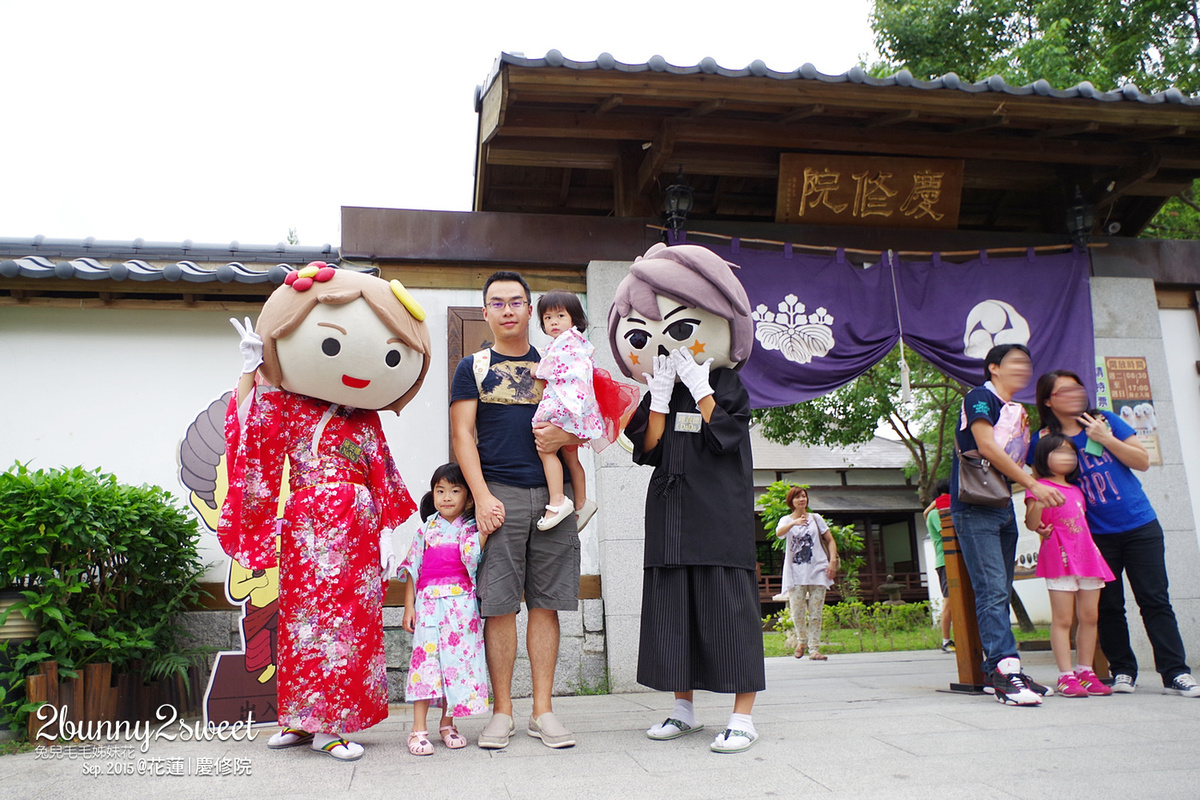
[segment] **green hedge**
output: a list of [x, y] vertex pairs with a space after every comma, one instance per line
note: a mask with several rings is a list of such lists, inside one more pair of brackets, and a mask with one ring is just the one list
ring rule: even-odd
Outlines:
[[61, 674], [69, 677], [86, 663], [112, 662], [114, 673], [128, 671], [133, 661], [142, 660], [146, 680], [184, 673], [196, 651], [181, 649], [177, 641], [182, 632], [178, 614], [199, 597], [198, 580], [204, 569], [197, 552], [199, 532], [195, 517], [175, 504], [174, 498], [158, 486], [124, 486], [112, 475], [76, 468], [33, 471], [18, 463], [0, 476], [0, 588], [21, 593], [23, 599], [7, 613], [20, 613], [41, 627], [36, 640], [0, 644], [9, 664], [7, 673], [0, 673], [0, 716], [7, 725], [21, 726], [30, 708], [23, 701], [24, 678], [40, 660], [57, 660]]

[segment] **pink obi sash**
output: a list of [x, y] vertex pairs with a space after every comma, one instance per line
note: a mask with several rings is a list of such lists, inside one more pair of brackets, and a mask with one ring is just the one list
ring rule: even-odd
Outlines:
[[443, 544], [425, 548], [417, 588], [418, 592], [429, 586], [442, 585], [460, 585], [466, 593], [473, 591], [474, 587], [466, 568], [462, 561], [459, 544]]

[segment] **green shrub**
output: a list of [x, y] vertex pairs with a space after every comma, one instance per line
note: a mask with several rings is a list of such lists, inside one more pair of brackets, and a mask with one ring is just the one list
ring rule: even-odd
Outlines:
[[121, 485], [114, 476], [81, 468], [32, 471], [18, 463], [0, 477], [0, 588], [18, 591], [23, 598], [7, 613], [20, 613], [41, 627], [35, 640], [0, 644], [9, 661], [8, 673], [0, 673], [0, 716], [7, 725], [22, 726], [31, 706], [22, 702], [25, 676], [42, 660], [57, 660], [61, 674], [70, 678], [86, 663], [111, 662], [115, 673], [127, 671], [135, 660], [144, 661], [144, 675], [148, 680], [185, 672], [193, 651], [180, 650], [176, 641], [182, 630], [178, 615], [199, 597], [198, 580], [204, 569], [197, 552], [199, 533], [196, 520], [159, 487]]

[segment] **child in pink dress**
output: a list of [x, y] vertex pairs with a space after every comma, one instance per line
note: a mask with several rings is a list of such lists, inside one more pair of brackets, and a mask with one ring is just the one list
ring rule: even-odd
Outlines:
[[[623, 424], [622, 419], [630, 414], [640, 399], [637, 388], [616, 383], [607, 372], [596, 368], [593, 361], [594, 346], [586, 339], [587, 319], [579, 299], [570, 292], [554, 290], [539, 298], [537, 309], [543, 331], [554, 338], [542, 355], [536, 374], [542, 394], [532, 423], [550, 422], [599, 450], [616, 439]], [[549, 500], [545, 514], [537, 522], [538, 530], [550, 530], [579, 507], [578, 529], [582, 529], [596, 510], [595, 503], [587, 500], [585, 475], [579, 459], [577, 446], [567, 446], [557, 452], [540, 453], [547, 481]], [[575, 503], [564, 494], [563, 461], [567, 466], [574, 492]]]
[[442, 706], [439, 736], [448, 749], [461, 749], [467, 743], [454, 725], [454, 718], [484, 713], [490, 706], [482, 629], [474, 583], [487, 535], [478, 532], [470, 490], [457, 464], [449, 463], [437, 468], [431, 480], [431, 491], [422, 498], [420, 509], [424, 523], [418, 531], [399, 572], [407, 574], [403, 628], [413, 634], [411, 659], [405, 696], [413, 705], [413, 726], [407, 743], [411, 755], [430, 756], [435, 752], [428, 736], [427, 713], [431, 704]]
[[[1114, 576], [1092, 539], [1085, 517], [1084, 493], [1073, 483], [1079, 477], [1078, 456], [1075, 443], [1063, 434], [1047, 433], [1039, 439], [1035, 450], [1033, 468], [1041, 483], [1060, 490], [1066, 502], [1060, 507], [1048, 507], [1028, 496], [1025, 526], [1038, 532], [1042, 539], [1035, 575], [1045, 578], [1050, 597], [1052, 614], [1051, 645], [1059, 671], [1058, 692], [1067, 697], [1085, 697], [1091, 695], [1110, 695], [1113, 691], [1098, 679], [1091, 667], [1097, 639], [1098, 606], [1100, 591]], [[1070, 627], [1075, 614], [1079, 617], [1076, 638], [1078, 665], [1071, 669]]]

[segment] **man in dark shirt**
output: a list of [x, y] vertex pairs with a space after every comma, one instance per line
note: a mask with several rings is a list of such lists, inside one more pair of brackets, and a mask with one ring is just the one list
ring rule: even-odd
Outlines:
[[495, 341], [490, 349], [465, 357], [457, 367], [452, 385], [450, 415], [454, 454], [472, 491], [479, 531], [490, 534], [476, 579], [495, 713], [479, 737], [480, 748], [503, 749], [514, 731], [511, 686], [517, 648], [516, 618], [523, 597], [528, 610], [527, 643], [533, 688], [533, 709], [527, 731], [553, 749], [573, 746], [575, 737], [553, 716], [551, 699], [559, 642], [558, 612], [577, 610], [580, 550], [574, 515], [548, 531], [537, 531], [536, 524], [550, 500], [538, 451], [553, 452], [564, 444], [580, 444], [577, 438], [548, 423], [531, 424], [541, 395], [534, 378], [540, 357], [527, 338], [532, 309], [529, 287], [517, 272], [498, 272], [489, 277], [484, 288], [484, 315]]

